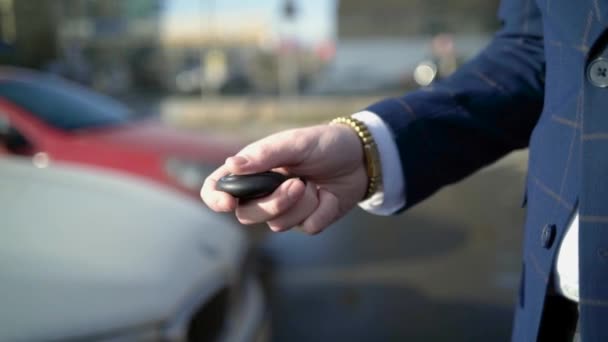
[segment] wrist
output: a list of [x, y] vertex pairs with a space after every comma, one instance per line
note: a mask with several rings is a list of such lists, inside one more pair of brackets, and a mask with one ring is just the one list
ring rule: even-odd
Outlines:
[[367, 199], [379, 190], [382, 178], [380, 158], [377, 145], [372, 135], [365, 124], [361, 121], [355, 118], [349, 117], [340, 117], [331, 121], [329, 125], [338, 125], [348, 128], [358, 139], [362, 148], [361, 151], [363, 164], [367, 177], [367, 189], [363, 198], [363, 200]]

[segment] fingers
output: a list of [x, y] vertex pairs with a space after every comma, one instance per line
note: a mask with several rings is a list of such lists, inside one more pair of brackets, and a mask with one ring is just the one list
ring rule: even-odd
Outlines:
[[225, 212], [234, 211], [238, 204], [236, 199], [228, 194], [227, 193], [216, 190], [216, 184], [220, 178], [230, 173], [227, 167], [224, 165], [219, 168], [206, 178], [200, 193], [202, 199], [209, 208], [217, 212]]
[[239, 221], [243, 224], [252, 224], [265, 222], [274, 231], [284, 231], [298, 225], [301, 230], [309, 234], [317, 234], [327, 227], [341, 216], [338, 198], [331, 192], [319, 188], [311, 182], [306, 185], [299, 179], [290, 179], [286, 181], [269, 196], [245, 203], [240, 203], [230, 195], [216, 190], [216, 186], [219, 179], [228, 174], [247, 174], [273, 170], [284, 170], [302, 165], [304, 161], [308, 161], [318, 148], [321, 127], [310, 127], [310, 128], [284, 132], [273, 135], [258, 141], [246, 147], [235, 156], [227, 159], [224, 165], [212, 173], [206, 180], [201, 190], [201, 196], [203, 200], [212, 210], [220, 212], [234, 211]]
[[238, 205], [238, 201], [228, 194], [215, 189], [218, 179], [230, 173], [225, 165], [215, 171], [206, 179], [201, 191], [201, 196], [203, 200], [212, 210], [220, 212], [235, 211], [238, 219], [242, 224], [252, 224], [266, 222], [272, 231], [278, 232], [288, 230], [298, 225], [301, 230], [312, 235], [316, 234], [322, 231], [339, 217], [339, 208], [337, 196], [323, 189], [318, 189], [314, 183], [309, 182], [305, 185], [302, 180], [295, 178], [290, 179], [285, 182], [269, 196], [246, 204]]
[[300, 225], [300, 229], [305, 232], [312, 235], [319, 233], [339, 218], [339, 202], [337, 197], [333, 194], [323, 189], [318, 189], [318, 196], [319, 202], [315, 211], [305, 220]]
[[311, 182], [307, 182], [306, 189], [303, 195], [293, 207], [281, 215], [268, 221], [267, 223], [270, 229], [276, 232], [280, 232], [288, 230], [298, 225], [305, 220], [317, 209], [319, 202], [317, 194], [317, 186]]
[[226, 166], [231, 173], [238, 174], [244, 174], [262, 172], [281, 167], [298, 164], [312, 147], [305, 143], [307, 140], [305, 130], [299, 130], [297, 131], [288, 131], [275, 134], [248, 145], [235, 156], [227, 159]]
[[236, 209], [236, 218], [243, 224], [252, 224], [266, 222], [280, 216], [286, 212], [291, 208], [301, 199], [306, 187], [300, 179], [293, 178], [286, 181], [282, 184], [269, 196], [240, 205]]
[[247, 224], [266, 222], [271, 230], [278, 232], [286, 231], [294, 227], [298, 226], [301, 231], [313, 235], [319, 233], [339, 218], [339, 203], [337, 197], [333, 194], [323, 189], [318, 189], [316, 185], [311, 182], [307, 182], [306, 188], [297, 200], [293, 204], [286, 201], [281, 204], [277, 203], [273, 204], [261, 202], [237, 208], [237, 216], [242, 223]]

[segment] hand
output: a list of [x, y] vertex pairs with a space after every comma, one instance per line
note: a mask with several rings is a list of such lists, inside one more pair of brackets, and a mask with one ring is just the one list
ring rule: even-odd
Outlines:
[[[318, 233], [343, 216], [361, 200], [365, 194], [368, 180], [364, 160], [362, 144], [353, 129], [345, 125], [322, 125], [286, 131], [275, 134], [248, 145], [235, 156], [228, 158], [225, 164], [212, 173], [206, 180], [201, 190], [201, 198], [213, 210], [219, 212], [235, 212], [237, 219], [243, 224], [267, 223], [271, 230], [278, 232], [287, 230], [295, 226], [310, 234]], [[300, 178], [292, 178], [284, 182], [269, 196], [239, 205], [238, 200], [226, 193], [216, 190], [216, 183], [222, 177], [228, 174], [246, 174], [262, 172], [272, 170]]]

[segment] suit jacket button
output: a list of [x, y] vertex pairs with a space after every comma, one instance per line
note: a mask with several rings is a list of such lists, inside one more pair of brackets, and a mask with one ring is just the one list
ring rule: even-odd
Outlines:
[[543, 227], [541, 234], [541, 246], [547, 249], [551, 248], [554, 242], [556, 233], [556, 225], [552, 224], [548, 224]]
[[604, 88], [608, 87], [608, 59], [602, 58], [601, 57], [594, 60], [588, 65], [587, 70], [587, 77], [592, 84], [597, 87]]

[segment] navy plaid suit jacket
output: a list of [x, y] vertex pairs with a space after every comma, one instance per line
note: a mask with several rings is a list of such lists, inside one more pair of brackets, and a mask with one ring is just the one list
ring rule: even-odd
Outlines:
[[578, 206], [580, 213], [580, 295], [581, 329], [583, 341], [608, 341], [608, 180], [608, 90], [593, 84], [587, 76], [590, 63], [607, 53], [608, 0], [503, 0], [498, 14], [504, 25], [486, 49], [452, 76], [436, 84], [398, 98], [386, 99], [367, 108], [382, 118], [393, 131], [403, 166], [406, 189], [407, 207], [414, 205], [445, 185], [457, 181], [515, 149], [530, 146], [530, 155], [526, 189], [528, 208], [526, 222], [521, 286], [517, 302], [513, 335], [513, 341], [533, 341], [537, 339], [547, 291], [552, 275], [555, 256], [569, 221]]

